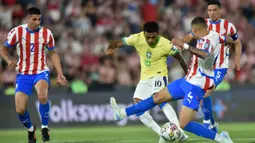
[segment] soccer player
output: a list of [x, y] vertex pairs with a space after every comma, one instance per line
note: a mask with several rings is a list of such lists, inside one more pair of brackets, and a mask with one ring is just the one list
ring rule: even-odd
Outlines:
[[[212, 30], [224, 36], [228, 36], [232, 38], [234, 41], [235, 51], [234, 68], [238, 70], [240, 69], [240, 60], [242, 48], [241, 42], [239, 38], [238, 37], [237, 31], [235, 27], [232, 23], [225, 19], [220, 19], [221, 12], [220, 10], [221, 6], [220, 2], [218, 0], [208, 1], [208, 12], [209, 18], [206, 19], [206, 21], [208, 26], [208, 30]], [[218, 124], [214, 121], [214, 119], [212, 115], [212, 106], [211, 97], [208, 95], [211, 95], [213, 91], [222, 81], [227, 73], [227, 70], [229, 66], [229, 50], [230, 44], [228, 44], [222, 43], [221, 46], [220, 53], [214, 65], [215, 74], [214, 77], [215, 86], [212, 89], [207, 91], [205, 97], [208, 97], [203, 99], [202, 106], [202, 110], [204, 114], [204, 121], [203, 119], [204, 126], [217, 132], [217, 128]], [[191, 33], [186, 36], [182, 39], [185, 43], [189, 43], [193, 38], [195, 38], [193, 33]]]
[[[188, 68], [183, 56], [179, 53], [177, 48], [173, 47], [173, 44], [169, 40], [158, 34], [159, 28], [158, 23], [154, 22], [146, 22], [143, 27], [143, 31], [139, 33], [130, 35], [129, 37], [122, 38], [122, 40], [116, 41], [111, 42], [107, 49], [106, 53], [111, 56], [114, 52], [115, 48], [121, 47], [125, 45], [133, 46], [136, 50], [140, 58], [141, 72], [141, 78], [136, 88], [133, 98], [134, 102], [136, 103], [149, 97], [154, 93], [158, 92], [164, 88], [167, 84], [168, 80], [167, 81], [168, 73], [167, 65], [166, 61], [169, 54], [178, 60], [185, 73], [186, 73]], [[139, 118], [143, 124], [150, 128], [154, 131], [160, 136], [160, 127], [153, 119], [151, 115], [147, 112], [140, 112], [136, 114]], [[165, 102], [158, 105], [163, 111], [169, 120], [169, 121], [173, 122], [179, 126], [178, 120], [175, 112], [171, 106]], [[181, 137], [183, 141], [189, 137], [185, 135]], [[161, 136], [159, 142], [166, 142]]]
[[[16, 82], [15, 101], [16, 111], [20, 120], [23, 124], [28, 130], [28, 143], [35, 143], [36, 141], [35, 130], [36, 132], [36, 125], [32, 124], [30, 118], [29, 113], [26, 109], [27, 104], [28, 100], [31, 95], [34, 86], [40, 103], [39, 108], [41, 118], [42, 123], [41, 128], [42, 141], [50, 141], [50, 136], [48, 126], [49, 114], [50, 106], [48, 100], [48, 90], [50, 83], [50, 76], [49, 69], [46, 64], [46, 50], [48, 50], [49, 54], [57, 72], [57, 83], [60, 85], [65, 85], [67, 82], [62, 70], [59, 57], [55, 49], [55, 44], [53, 35], [49, 29], [40, 26], [41, 18], [41, 11], [37, 8], [33, 7], [28, 9], [27, 24], [21, 25], [14, 28], [8, 33], [7, 40], [5, 43], [5, 45], [0, 48], [0, 56], [8, 63], [8, 67], [13, 69], [16, 68], [17, 72]], [[9, 57], [8, 48], [12, 48], [12, 47], [16, 46], [19, 59], [17, 63], [13, 58]]]
[[155, 93], [150, 97], [132, 106], [123, 109], [118, 106], [115, 99], [111, 97], [110, 101], [114, 114], [115, 120], [120, 120], [128, 116], [141, 112], [146, 111], [163, 102], [172, 101], [184, 98], [183, 105], [181, 110], [179, 119], [180, 127], [187, 131], [191, 132], [199, 136], [213, 140], [214, 140], [220, 143], [233, 143], [229, 136], [227, 132], [222, 132], [219, 136], [219, 134], [211, 130], [196, 122], [191, 121], [200, 105], [200, 101], [202, 100], [204, 96], [206, 91], [214, 86], [213, 78], [214, 72], [213, 67], [213, 63], [217, 57], [220, 51], [219, 47], [221, 42], [225, 41], [226, 39], [215, 32], [207, 30], [207, 25], [205, 19], [200, 17], [197, 17], [191, 21], [192, 31], [196, 37], [203, 37], [197, 42], [196, 48], [182, 42], [183, 41], [175, 38], [172, 40], [173, 44], [180, 48], [188, 51], [193, 54], [192, 61], [189, 70], [188, 74], [183, 78], [176, 80], [171, 83], [165, 88], [159, 92]]

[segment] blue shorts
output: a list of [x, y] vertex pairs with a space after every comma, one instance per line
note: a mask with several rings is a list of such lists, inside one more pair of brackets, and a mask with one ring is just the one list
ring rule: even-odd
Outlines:
[[214, 83], [216, 87], [222, 82], [224, 78], [227, 73], [227, 68], [222, 68], [224, 69], [215, 69], [214, 72]]
[[167, 86], [168, 90], [171, 95], [173, 99], [173, 100], [184, 99], [183, 101], [183, 105], [188, 107], [194, 110], [198, 110], [200, 105], [200, 100], [202, 100], [204, 95], [205, 95], [205, 91], [201, 88], [197, 86], [193, 85], [188, 82], [187, 82], [185, 78], [181, 78], [181, 79], [176, 80], [171, 83]]
[[16, 88], [15, 93], [18, 92], [22, 92], [29, 96], [31, 95], [33, 90], [33, 86], [40, 80], [44, 80], [47, 81], [49, 86], [50, 86], [50, 76], [49, 71], [46, 71], [38, 74], [32, 75], [27, 75], [17, 74], [16, 81]]

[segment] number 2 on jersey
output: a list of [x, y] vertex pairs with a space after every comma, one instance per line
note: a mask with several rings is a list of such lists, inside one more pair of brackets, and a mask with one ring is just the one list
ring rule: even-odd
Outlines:
[[30, 45], [30, 52], [34, 52], [34, 44], [32, 42]]

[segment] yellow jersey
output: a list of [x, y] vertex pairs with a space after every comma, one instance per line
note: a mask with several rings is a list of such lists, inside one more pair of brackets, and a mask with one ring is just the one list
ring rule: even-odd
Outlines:
[[139, 33], [130, 35], [131, 36], [122, 38], [123, 44], [135, 47], [136, 50], [140, 58], [141, 72], [141, 80], [145, 80], [155, 76], [168, 76], [167, 61], [167, 56], [170, 55], [175, 55], [178, 51], [178, 49], [174, 47], [171, 41], [167, 39], [162, 36], [159, 37], [159, 41], [155, 47], [150, 47], [147, 43], [144, 35], [144, 31]]

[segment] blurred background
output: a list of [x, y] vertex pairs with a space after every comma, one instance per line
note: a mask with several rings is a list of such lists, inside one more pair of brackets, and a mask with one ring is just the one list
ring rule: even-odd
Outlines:
[[[69, 82], [68, 88], [56, 86], [56, 73], [50, 60], [47, 61], [51, 72], [51, 86], [49, 97], [51, 101], [50, 126], [54, 127], [115, 124], [109, 105], [109, 97], [114, 95], [123, 107], [131, 104], [134, 90], [140, 78], [140, 67], [139, 58], [134, 48], [126, 46], [119, 49], [113, 57], [106, 56], [104, 52], [111, 40], [115, 40], [141, 31], [144, 22], [149, 21], [157, 21], [160, 26], [160, 34], [170, 39], [174, 37], [181, 38], [191, 31], [190, 23], [193, 18], [197, 16], [207, 17], [207, 6], [205, 0], [0, 0], [0, 43], [3, 44], [6, 39], [8, 31], [14, 27], [19, 25], [25, 23], [26, 10], [32, 6], [37, 6], [41, 10], [43, 18], [42, 25], [50, 29], [55, 37], [56, 45], [56, 49], [60, 56], [64, 73]], [[224, 81], [219, 86], [213, 96], [213, 110], [217, 120], [224, 121], [239, 121], [246, 122], [255, 121], [255, 109], [251, 107], [255, 101], [254, 90], [255, 76], [255, 0], [220, 0], [222, 4], [222, 18], [227, 19], [235, 25], [242, 43], [243, 48], [241, 60], [242, 67], [240, 71], [235, 71], [232, 67], [233, 56], [230, 57], [230, 67]], [[0, 112], [6, 113], [8, 116], [1, 117], [0, 128], [23, 128], [15, 114], [14, 97], [16, 72], [6, 68], [6, 64], [0, 57]], [[172, 57], [168, 57], [167, 61], [169, 69], [169, 82], [184, 75], [180, 66]], [[38, 105], [37, 98], [34, 91], [34, 95], [29, 103], [28, 107], [31, 117], [35, 123], [41, 124], [38, 114]], [[159, 108], [154, 108], [151, 113], [155, 120], [166, 123], [166, 119]], [[128, 122], [141, 124], [135, 115], [126, 120], [116, 124], [124, 125]], [[178, 113], [181, 101], [172, 104]], [[185, 58], [189, 63], [191, 57], [188, 53], [184, 53]], [[15, 48], [9, 52], [13, 56], [17, 58]], [[202, 120], [203, 115], [199, 112], [196, 119]]]
[[[11, 0], [1, 0], [0, 13], [0, 42], [3, 43], [6, 39], [7, 34], [10, 29], [21, 24], [25, 23], [26, 9], [32, 6], [36, 6], [41, 9], [43, 18], [42, 25], [48, 28], [53, 32], [56, 42], [56, 49], [60, 56], [64, 72], [70, 84], [69, 91], [75, 93], [86, 93], [90, 91], [106, 90], [111, 91], [122, 89], [128, 89], [133, 90], [140, 78], [140, 71], [139, 58], [133, 47], [123, 47], [112, 57], [106, 56], [104, 52], [109, 42], [141, 31], [143, 23], [147, 21], [157, 21], [160, 26], [160, 34], [170, 39], [174, 37], [181, 38], [191, 31], [190, 22], [196, 16], [207, 17], [207, 6], [205, 0]], [[224, 83], [250, 84], [255, 82], [255, 20], [255, 0], [221, 0], [222, 6], [222, 17], [233, 23], [236, 27], [240, 38], [242, 42], [243, 50], [241, 61], [242, 67], [240, 71], [233, 70], [232, 65], [232, 57], [230, 61], [230, 67]], [[0, 73], [0, 84], [6, 89], [6, 87], [14, 87], [16, 73], [7, 69], [5, 62], [1, 61]], [[178, 63], [175, 62], [172, 57], [168, 57], [169, 77], [170, 81], [179, 78], [183, 76], [183, 72]], [[52, 87], [56, 86], [56, 73], [50, 60], [47, 61], [51, 71]], [[191, 56], [185, 53], [185, 58], [189, 61]], [[11, 55], [16, 56], [15, 48]], [[14, 90], [9, 90], [10, 95]]]

